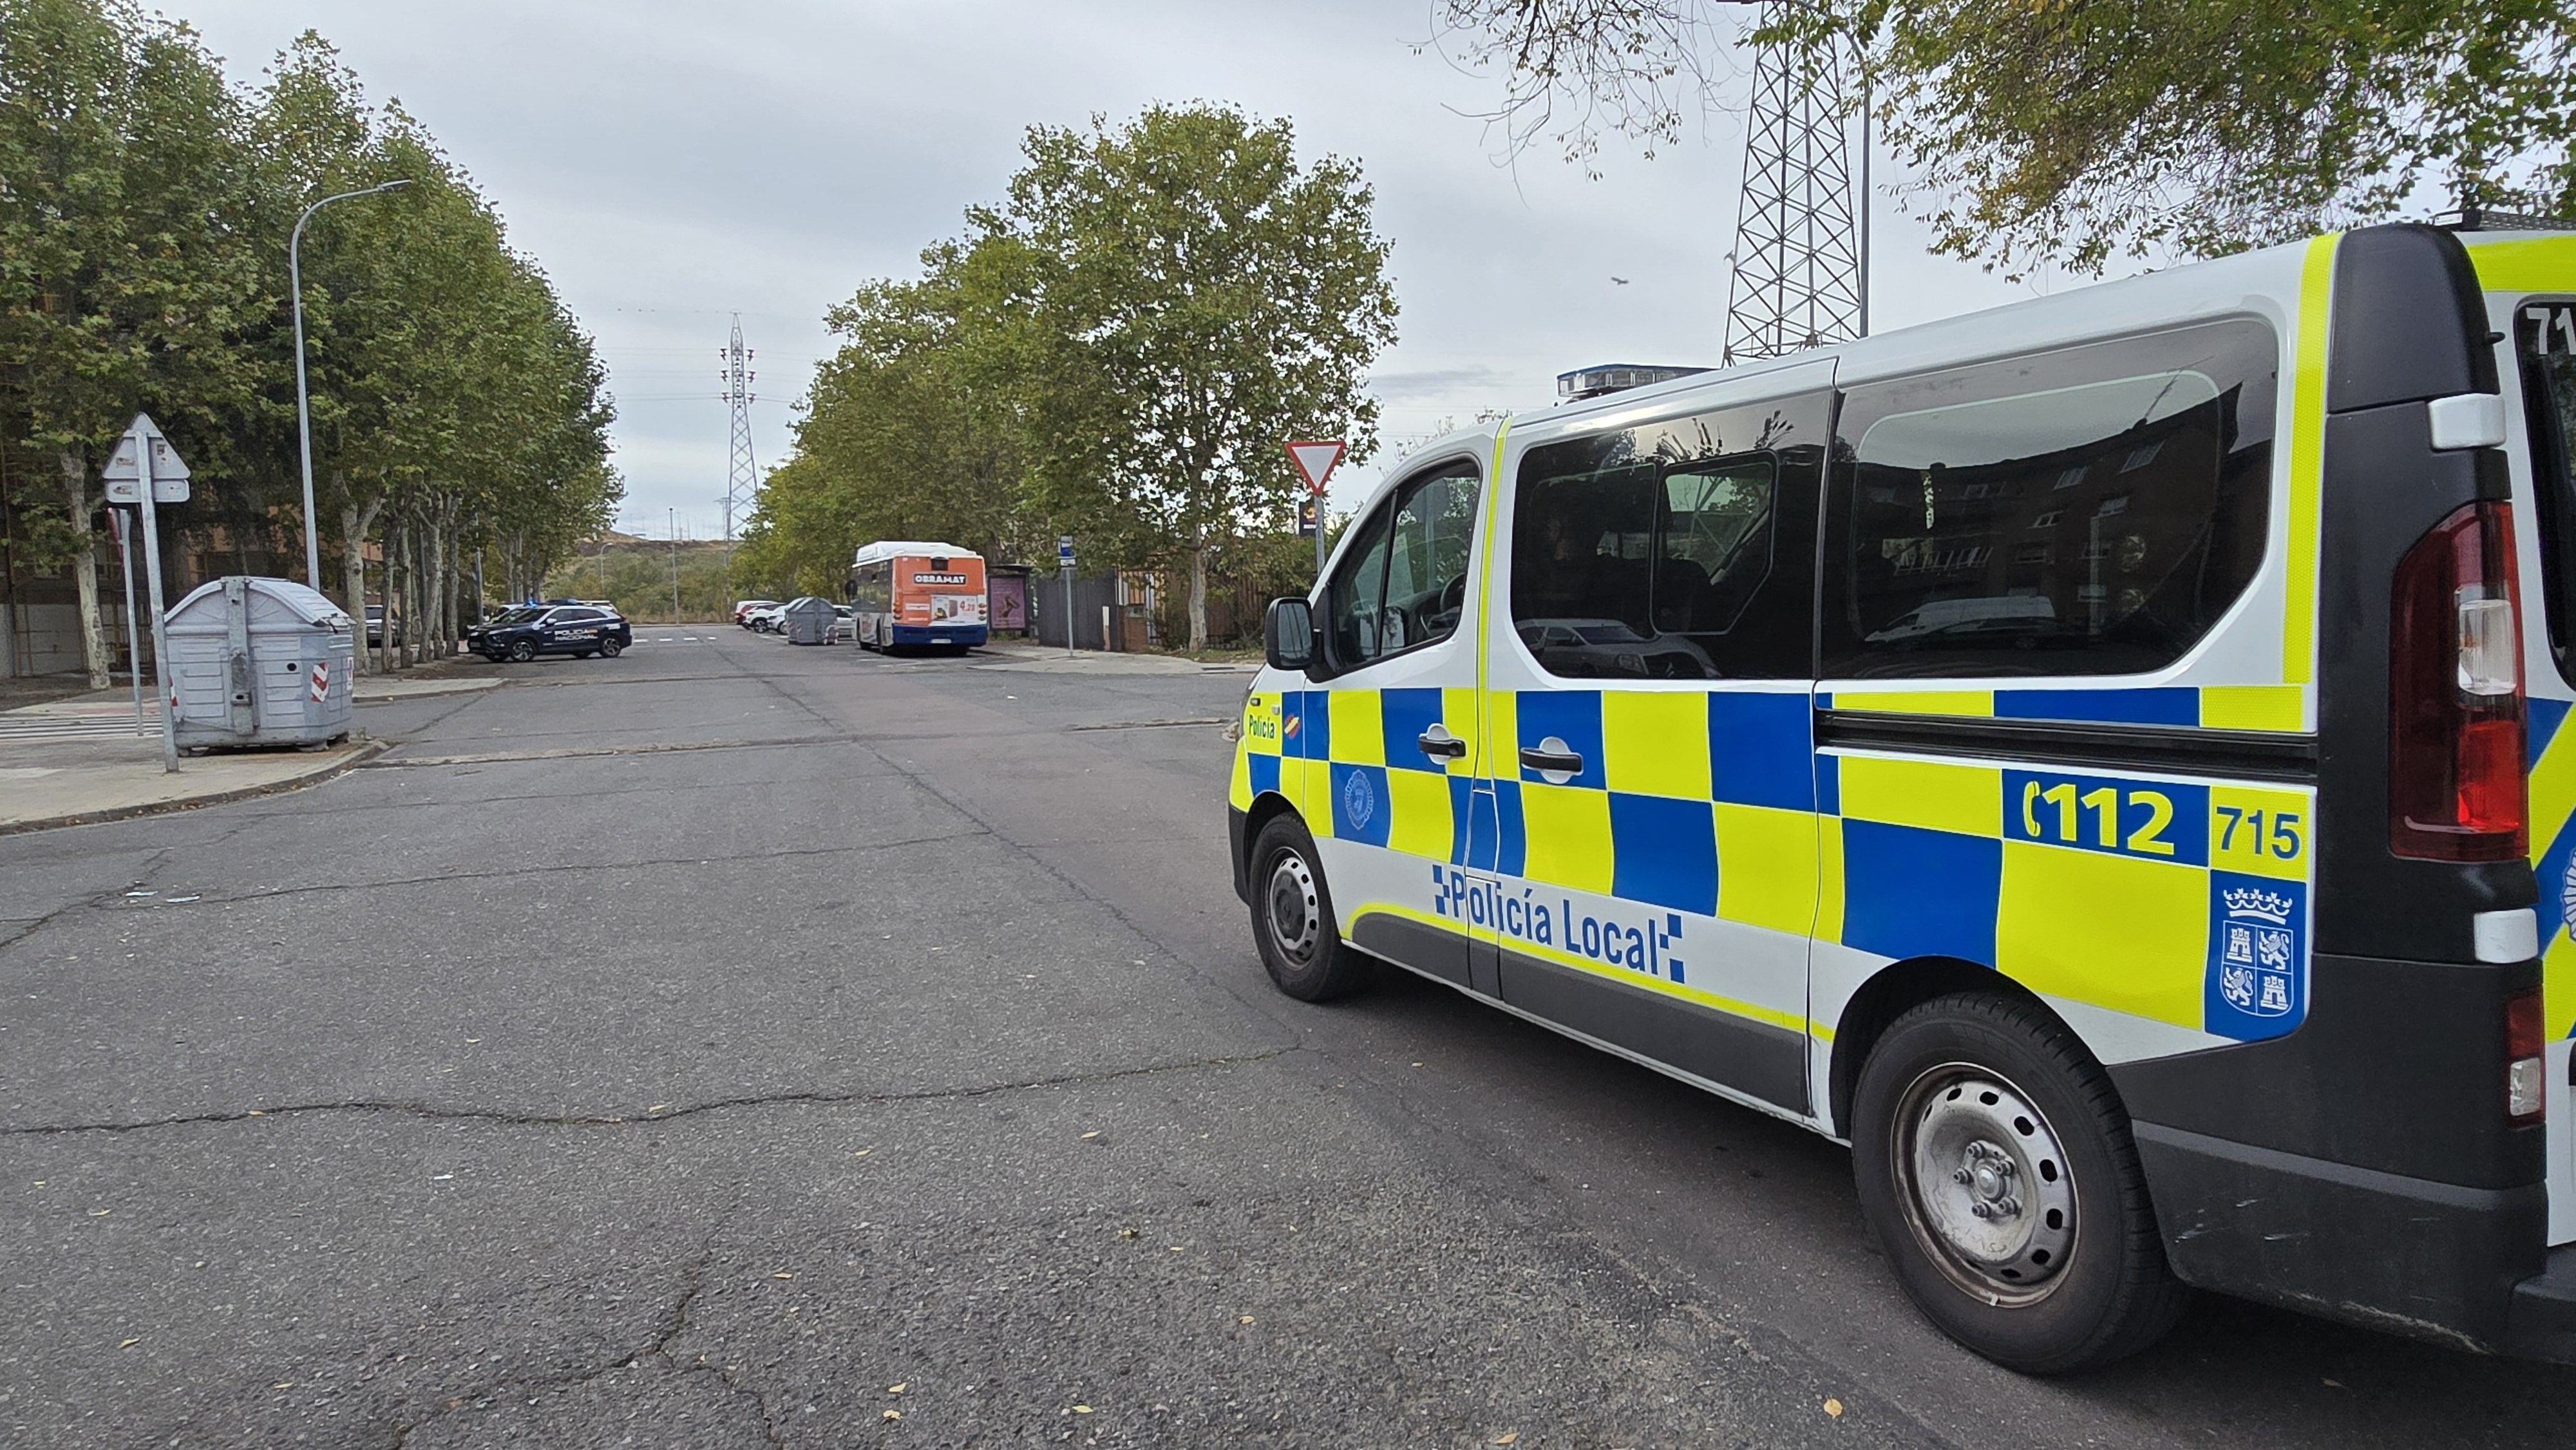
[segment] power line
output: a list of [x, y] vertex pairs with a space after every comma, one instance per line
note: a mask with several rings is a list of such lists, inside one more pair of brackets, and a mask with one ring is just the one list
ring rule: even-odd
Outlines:
[[752, 440], [749, 406], [755, 399], [748, 387], [757, 376], [747, 368], [754, 353], [744, 345], [739, 313], [734, 315], [728, 347], [723, 351], [725, 399], [730, 405], [731, 446], [727, 492], [724, 496], [724, 540], [729, 547], [734, 537], [734, 521], [737, 510], [749, 512], [758, 485]]
[[[1775, 41], [1761, 47], [1756, 62], [1723, 356], [1726, 363], [1771, 357], [1866, 334], [1864, 230], [1855, 209], [1838, 49]], [[1765, 6], [1764, 24], [1771, 23], [1777, 5]]]

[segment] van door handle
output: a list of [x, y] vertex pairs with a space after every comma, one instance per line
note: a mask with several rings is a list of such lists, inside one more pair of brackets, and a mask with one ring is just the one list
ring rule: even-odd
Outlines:
[[1423, 753], [1434, 758], [1454, 760], [1463, 759], [1467, 752], [1467, 742], [1449, 734], [1445, 726], [1435, 723], [1430, 729], [1417, 737], [1417, 744]]
[[1586, 763], [1581, 755], [1565, 749], [1552, 750], [1542, 747], [1523, 747], [1519, 753], [1520, 762], [1525, 768], [1548, 773], [1580, 774]]

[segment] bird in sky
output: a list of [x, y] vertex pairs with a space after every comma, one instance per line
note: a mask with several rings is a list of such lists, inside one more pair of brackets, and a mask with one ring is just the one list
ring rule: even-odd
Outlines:
[[1629, 285], [1629, 279], [1613, 275], [1610, 279], [1614, 284], [1622, 286]]

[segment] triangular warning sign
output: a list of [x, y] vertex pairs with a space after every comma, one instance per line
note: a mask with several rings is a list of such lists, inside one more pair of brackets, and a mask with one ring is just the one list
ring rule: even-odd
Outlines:
[[1346, 447], [1344, 440], [1292, 441], [1286, 444], [1286, 449], [1295, 467], [1312, 492], [1322, 494], [1326, 481], [1338, 463]]

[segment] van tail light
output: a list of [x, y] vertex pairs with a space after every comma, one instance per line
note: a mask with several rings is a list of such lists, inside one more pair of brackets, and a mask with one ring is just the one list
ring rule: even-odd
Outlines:
[[2390, 797], [2391, 851], [2401, 857], [2464, 862], [2520, 859], [2526, 852], [2525, 720], [2518, 593], [2509, 503], [2483, 500], [2455, 511], [2415, 544], [2397, 566], [2392, 597]]
[[2536, 987], [2512, 993], [2505, 1001], [2506, 1078], [2505, 1091], [2507, 1116], [2514, 1126], [2526, 1125], [2540, 1120], [2544, 1111], [2544, 1040], [2542, 991]]

